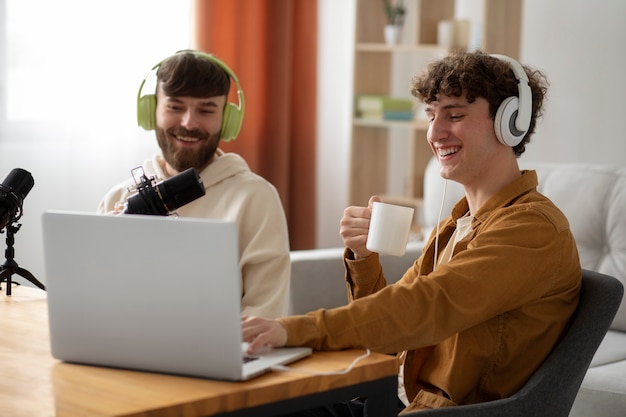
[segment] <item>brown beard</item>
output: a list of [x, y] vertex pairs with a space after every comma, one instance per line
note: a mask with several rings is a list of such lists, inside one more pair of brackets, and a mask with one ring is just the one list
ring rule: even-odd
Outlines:
[[[220, 138], [220, 133], [210, 134], [196, 130], [191, 131], [181, 128], [170, 129], [166, 132], [163, 128], [156, 127], [155, 131], [158, 144], [162, 151], [163, 156], [169, 165], [173, 167], [176, 171], [181, 172], [189, 168], [195, 168], [199, 173], [207, 166], [214, 156], [219, 144]], [[198, 137], [203, 145], [197, 151], [183, 148], [178, 148], [174, 143], [176, 139], [171, 137], [175, 135], [179, 136]]]

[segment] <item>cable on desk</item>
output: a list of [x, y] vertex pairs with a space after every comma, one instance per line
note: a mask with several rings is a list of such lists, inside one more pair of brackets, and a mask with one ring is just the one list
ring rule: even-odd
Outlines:
[[295, 369], [288, 366], [277, 365], [270, 368], [274, 371], [292, 372], [314, 375], [322, 375], [320, 376], [329, 375], [343, 375], [349, 373], [357, 363], [363, 359], [367, 358], [371, 353], [370, 349], [368, 348], [365, 353], [355, 358], [349, 366], [343, 370], [323, 372], [309, 370], [303, 369]]

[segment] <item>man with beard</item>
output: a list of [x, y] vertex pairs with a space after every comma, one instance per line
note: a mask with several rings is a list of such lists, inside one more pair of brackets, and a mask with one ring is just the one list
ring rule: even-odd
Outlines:
[[[261, 177], [251, 172], [245, 161], [237, 154], [225, 153], [218, 148], [220, 140], [233, 140], [239, 131], [243, 116], [243, 95], [235, 74], [222, 62], [213, 56], [196, 51], [186, 50], [172, 55], [155, 66], [157, 81], [156, 94], [142, 95], [143, 83], [140, 88], [138, 98], [138, 124], [148, 130], [155, 130], [157, 141], [162, 153], [144, 161], [142, 167], [146, 176], [160, 182], [192, 167], [197, 170], [205, 186], [206, 195], [176, 209], [177, 216], [218, 219], [234, 222], [238, 225], [242, 297], [242, 314], [280, 317], [287, 313], [290, 270], [289, 248], [286, 218], [277, 192], [274, 186]], [[131, 192], [129, 188], [135, 183], [130, 179], [115, 186], [105, 195], [98, 208], [99, 213], [120, 213]], [[231, 78], [235, 81], [240, 105], [227, 102]]]

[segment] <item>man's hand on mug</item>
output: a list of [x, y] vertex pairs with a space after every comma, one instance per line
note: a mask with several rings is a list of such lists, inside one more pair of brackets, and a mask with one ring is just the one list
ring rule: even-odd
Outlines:
[[380, 197], [376, 196], [371, 196], [367, 207], [352, 206], [348, 207], [344, 210], [344, 214], [340, 222], [340, 234], [346, 247], [354, 253], [355, 259], [361, 259], [371, 255], [372, 252], [367, 249], [366, 245], [370, 222], [372, 206], [375, 201], [381, 201]]

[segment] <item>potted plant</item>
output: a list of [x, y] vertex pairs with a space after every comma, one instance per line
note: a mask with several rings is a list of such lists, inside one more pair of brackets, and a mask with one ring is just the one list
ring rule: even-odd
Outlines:
[[387, 21], [387, 25], [385, 27], [385, 41], [389, 44], [395, 44], [399, 41], [406, 11], [403, 4], [403, 0], [383, 0], [383, 5]]
[[387, 25], [400, 26], [400, 28], [403, 24], [406, 11], [403, 4], [403, 0], [383, 0], [383, 5], [387, 20]]

